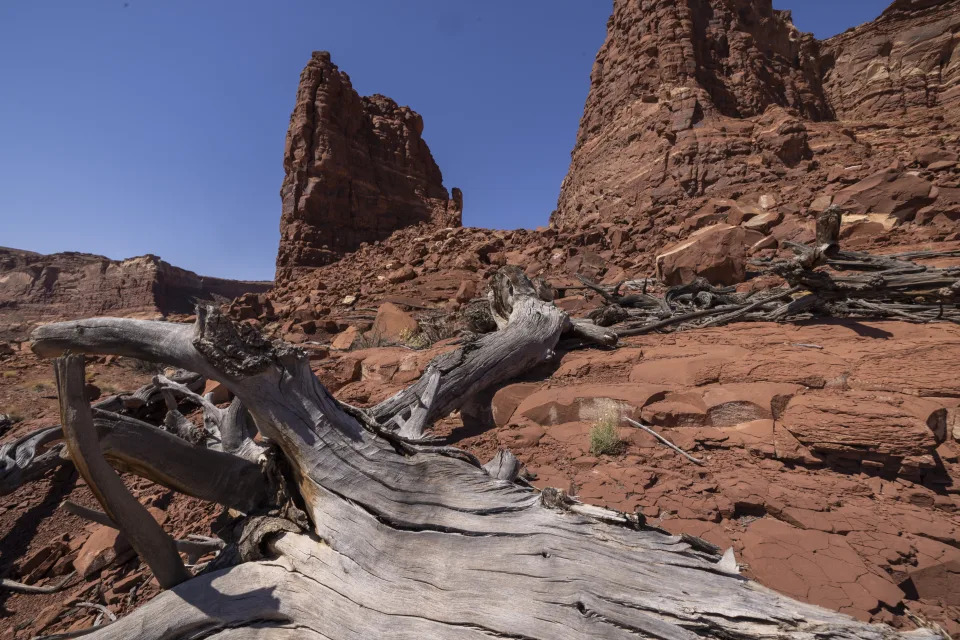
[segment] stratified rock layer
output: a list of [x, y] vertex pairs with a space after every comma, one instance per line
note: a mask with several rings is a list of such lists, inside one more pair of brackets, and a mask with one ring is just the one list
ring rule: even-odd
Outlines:
[[830, 69], [824, 78], [824, 88], [830, 98], [833, 109], [841, 117], [871, 118], [879, 115], [898, 115], [913, 109], [960, 109], [960, 54], [958, 34], [960, 30], [960, 3], [955, 0], [897, 0], [876, 20], [824, 41], [823, 56]]
[[284, 160], [285, 176], [281, 190], [282, 203], [281, 238], [277, 261], [277, 281], [285, 281], [333, 261], [364, 243], [382, 240], [398, 229], [425, 221], [442, 226], [460, 226], [463, 196], [454, 188], [452, 198], [443, 186], [441, 173], [422, 137], [423, 121], [419, 114], [380, 94], [362, 98], [352, 86], [349, 76], [332, 63], [328, 52], [315, 52], [301, 75], [296, 102], [288, 130]]
[[266, 292], [273, 283], [238, 281], [207, 277], [173, 266], [153, 255], [146, 255], [119, 261], [96, 255], [73, 252], [46, 255], [0, 247], [0, 340], [16, 340], [24, 338], [37, 322], [105, 315], [153, 315], [192, 314], [196, 304], [206, 302], [221, 302], [249, 292]]
[[[936, 168], [922, 178], [932, 186], [956, 187], [951, 164], [956, 157], [960, 87], [960, 0], [897, 0], [876, 20], [822, 42], [794, 28], [788, 11], [773, 10], [770, 0], [615, 0], [606, 39], [595, 60], [589, 93], [572, 158], [551, 223], [559, 229], [583, 228], [598, 221], [633, 223], [645, 248], [656, 251], [678, 235], [675, 231], [711, 197], [741, 200], [767, 193], [803, 212], [819, 197], [893, 166], [897, 172], [910, 165]], [[953, 203], [943, 199], [919, 222], [932, 220], [936, 211], [952, 211]], [[936, 150], [939, 156], [917, 164], [925, 148]]]

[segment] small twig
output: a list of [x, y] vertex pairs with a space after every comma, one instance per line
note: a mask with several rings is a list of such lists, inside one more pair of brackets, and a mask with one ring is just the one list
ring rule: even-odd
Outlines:
[[796, 286], [789, 289], [764, 298], [751, 303], [738, 310], [726, 315], [714, 318], [700, 325], [700, 329], [712, 326], [716, 324], [725, 323], [735, 319], [749, 312], [756, 308], [785, 297], [790, 296], [801, 289]]
[[697, 319], [706, 316], [736, 311], [742, 308], [741, 305], [724, 305], [724, 306], [709, 308], [673, 316], [661, 321], [639, 326], [635, 325], [629, 325], [624, 329], [619, 329], [615, 331], [619, 337], [623, 337], [639, 335], [682, 322]]
[[106, 616], [112, 622], [117, 621], [117, 616], [107, 607], [100, 604], [89, 602], [76, 602], [74, 606], [96, 609]]
[[28, 594], [48, 594], [57, 592], [63, 590], [65, 586], [76, 573], [72, 572], [59, 582], [52, 585], [40, 586], [24, 584], [10, 579], [4, 579], [0, 580], [0, 587], [12, 591]]
[[115, 529], [119, 529], [116, 523], [103, 512], [87, 507], [78, 504], [69, 500], [64, 500], [60, 506], [64, 511], [89, 521], [93, 522]]
[[683, 456], [695, 464], [701, 465], [705, 464], [703, 460], [692, 456], [681, 449], [659, 434], [647, 426], [640, 423], [629, 418], [624, 418], [628, 423], [645, 431], [654, 436], [656, 439], [669, 448]]

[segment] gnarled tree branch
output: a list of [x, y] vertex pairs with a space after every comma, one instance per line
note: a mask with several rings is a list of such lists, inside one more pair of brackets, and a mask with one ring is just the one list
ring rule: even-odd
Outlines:
[[91, 412], [84, 394], [84, 359], [82, 355], [64, 355], [56, 360], [55, 368], [64, 438], [71, 457], [80, 474], [112, 520], [117, 523], [138, 554], [150, 567], [162, 587], [169, 588], [191, 577], [179, 556], [173, 541], [140, 503], [128, 491], [120, 478], [105, 460], [99, 446]]

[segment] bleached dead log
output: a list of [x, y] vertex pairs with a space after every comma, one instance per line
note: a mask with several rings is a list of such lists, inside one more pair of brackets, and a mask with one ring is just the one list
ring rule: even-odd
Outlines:
[[[61, 465], [63, 461], [60, 455], [63, 445], [54, 443], [62, 437], [60, 427], [49, 427], [29, 433], [13, 441], [0, 446], [0, 495], [10, 494], [24, 484], [39, 478]], [[44, 452], [39, 449], [52, 444]]]
[[150, 567], [162, 587], [170, 588], [190, 577], [179, 556], [173, 541], [145, 508], [129, 492], [113, 468], [108, 464], [101, 451], [89, 404], [85, 398], [84, 359], [82, 355], [66, 354], [54, 361], [64, 439], [72, 461], [107, 514], [119, 527], [138, 554]]
[[[312, 531], [300, 534], [294, 526], [270, 526], [246, 537], [247, 549], [258, 549], [261, 558], [185, 581], [119, 621], [95, 632], [95, 638], [420, 638], [670, 638], [927, 639], [941, 637], [928, 629], [906, 632], [862, 623], [846, 616], [787, 598], [731, 573], [710, 546], [641, 526], [636, 520], [611, 511], [558, 501], [494, 477], [468, 462], [445, 455], [396, 446], [394, 441], [373, 434], [342, 408], [312, 374], [306, 354], [286, 345], [270, 342], [213, 311], [201, 310], [193, 327], [145, 321], [102, 319], [46, 325], [35, 332], [34, 350], [51, 357], [67, 349], [127, 355], [171, 363], [197, 371], [226, 385], [248, 408], [261, 435], [275, 443], [292, 471]], [[500, 367], [519, 372], [514, 360], [537, 364], [548, 354], [562, 330], [563, 316], [520, 293], [506, 328], [444, 363], [432, 406], [451, 407], [502, 378]], [[381, 408], [381, 424], [414, 408], [412, 395], [408, 405], [394, 401], [392, 413]]]
[[541, 299], [535, 287], [517, 267], [504, 267], [497, 272], [491, 282], [491, 309], [500, 331], [486, 334], [456, 350], [435, 359], [416, 383], [372, 408], [368, 413], [381, 425], [396, 424], [399, 435], [409, 439], [421, 438], [424, 427], [454, 410], [484, 389], [511, 379], [551, 357], [562, 332], [570, 326], [570, 320], [566, 314], [550, 302]]
[[505, 449], [501, 449], [487, 464], [483, 465], [483, 469], [492, 477], [509, 482], [515, 481], [519, 476], [522, 469], [522, 464], [513, 453]]
[[[246, 513], [267, 505], [270, 487], [258, 463], [238, 456], [191, 445], [186, 441], [149, 424], [133, 418], [94, 408], [93, 413], [99, 444], [104, 456], [116, 470], [129, 472], [185, 494], [234, 508]], [[37, 478], [68, 460], [69, 456], [63, 455], [62, 430], [59, 425], [38, 430], [0, 448], [0, 464], [10, 465], [0, 469], [0, 495], [11, 492], [28, 481]], [[35, 455], [38, 445], [54, 443], [51, 449], [39, 456]]]

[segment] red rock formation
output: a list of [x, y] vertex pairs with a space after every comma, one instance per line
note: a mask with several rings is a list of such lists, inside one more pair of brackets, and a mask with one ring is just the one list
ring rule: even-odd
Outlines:
[[[773, 10], [770, 0], [615, 0], [606, 40], [597, 55], [586, 105], [571, 162], [551, 224], [560, 229], [583, 228], [588, 221], [627, 222], [638, 228], [637, 244], [654, 251], [690, 228], [686, 220], [703, 206], [705, 197], [744, 200], [769, 192], [802, 215], [823, 194], [831, 196], [847, 185], [892, 167], [899, 176], [907, 164], [936, 168], [912, 180], [926, 182], [929, 194], [955, 187], [955, 180], [942, 174], [956, 166], [960, 54], [955, 33], [960, 26], [960, 0], [898, 0], [878, 19], [822, 43], [794, 29], [789, 12]], [[944, 210], [946, 223], [956, 214], [945, 199], [916, 220], [931, 220]], [[867, 214], [851, 204], [848, 213]], [[912, 213], [897, 223], [914, 219]]]
[[606, 40], [599, 51], [591, 77], [591, 85], [569, 173], [564, 182], [553, 224], [566, 227], [595, 212], [608, 221], [623, 216], [636, 216], [638, 210], [676, 202], [679, 197], [698, 195], [712, 186], [746, 182], [754, 177], [750, 162], [766, 151], [790, 167], [811, 155], [803, 120], [825, 120], [833, 115], [820, 85], [819, 45], [812, 36], [798, 32], [789, 20], [789, 13], [773, 10], [769, 0], [654, 1], [641, 3], [616, 0]]
[[911, 109], [935, 109], [947, 112], [960, 108], [960, 51], [956, 34], [960, 31], [960, 0], [896, 0], [874, 21], [849, 30], [825, 41], [823, 45], [824, 62], [829, 68], [824, 79], [824, 87], [838, 116], [866, 118], [900, 115]]
[[206, 277], [175, 267], [153, 255], [148, 255], [117, 261], [100, 256], [73, 252], [46, 255], [0, 247], [0, 339], [11, 340], [23, 338], [36, 322], [103, 315], [124, 315], [141, 314], [160, 315], [193, 313], [194, 305], [201, 302], [222, 302], [249, 292], [265, 292], [272, 286], [270, 282], [248, 282]]
[[443, 226], [461, 226], [462, 194], [455, 188], [451, 198], [442, 184], [441, 173], [422, 137], [423, 121], [420, 115], [380, 94], [362, 98], [352, 87], [349, 76], [332, 63], [328, 52], [315, 52], [301, 75], [296, 102], [288, 130], [284, 160], [285, 176], [281, 190], [282, 204], [281, 239], [277, 262], [277, 281], [286, 281], [314, 268], [328, 264], [365, 243], [381, 240], [400, 228], [427, 221]]

